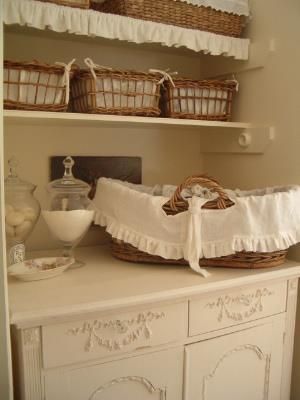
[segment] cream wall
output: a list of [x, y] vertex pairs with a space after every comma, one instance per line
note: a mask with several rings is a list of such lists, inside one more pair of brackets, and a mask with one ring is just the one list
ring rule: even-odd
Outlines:
[[[205, 171], [216, 177], [228, 187], [250, 188], [271, 185], [294, 183], [300, 184], [300, 139], [298, 122], [300, 111], [300, 53], [299, 49], [300, 35], [300, 0], [252, 0], [253, 19], [249, 29], [249, 35], [254, 43], [266, 42], [274, 38], [276, 51], [267, 57], [264, 68], [238, 74], [240, 89], [235, 106], [235, 119], [273, 125], [276, 129], [276, 139], [263, 155], [200, 155], [200, 136], [196, 130], [154, 129], [101, 127], [97, 128], [48, 126], [7, 126], [5, 134], [5, 159], [13, 153], [18, 157], [22, 166], [22, 177], [30, 180], [38, 185], [37, 196], [44, 207], [47, 201], [45, 187], [48, 180], [48, 156], [69, 153], [80, 155], [128, 155], [141, 156], [143, 160], [143, 179], [145, 183], [166, 182], [176, 183], [190, 173]], [[201, 63], [208, 61], [206, 57], [199, 57], [191, 53], [149, 46], [126, 45], [98, 40], [87, 40], [76, 38], [72, 41], [66, 41], [59, 36], [54, 34], [49, 38], [42, 32], [29, 35], [9, 30], [6, 35], [5, 48], [5, 58], [29, 59], [36, 58], [51, 62], [55, 60], [67, 61], [75, 56], [79, 61], [89, 55], [98, 63], [124, 68], [146, 69], [150, 67], [165, 68], [169, 67], [186, 75], [197, 77], [201, 74]], [[30, 248], [51, 247], [55, 245], [41, 219], [27, 244]], [[300, 333], [300, 314], [297, 327], [292, 400], [300, 399], [300, 342], [297, 337]], [[92, 243], [98, 241], [99, 231], [95, 230], [90, 233], [86, 242]], [[300, 252], [296, 247], [291, 254], [300, 260]], [[222, 63], [222, 58], [213, 58], [213, 63]]]
[[[36, 196], [44, 208], [47, 203], [47, 194], [45, 188], [48, 182], [50, 156], [69, 154], [75, 155], [124, 156], [142, 156], [143, 180], [144, 184], [167, 183], [179, 183], [186, 175], [202, 172], [202, 158], [200, 152], [200, 133], [194, 129], [189, 130], [180, 128], [120, 127], [107, 126], [89, 127], [84, 125], [63, 127], [59, 125], [14, 125], [5, 126], [5, 162], [13, 153], [20, 161], [20, 172], [23, 179], [29, 180], [37, 185]], [[36, 59], [47, 62], [68, 61], [75, 57], [80, 65], [85, 57], [91, 57], [97, 63], [118, 68], [133, 68], [139, 70], [154, 68], [177, 70], [182, 74], [196, 78], [200, 76], [200, 61], [198, 56], [191, 52], [179, 52], [173, 49], [149, 46], [125, 45], [121, 42], [113, 42], [96, 39], [88, 39], [70, 36], [64, 36], [36, 31], [26, 32], [7, 29], [5, 37], [5, 58], [10, 59], [29, 60]], [[41, 217], [36, 228], [27, 242], [28, 249], [57, 247]], [[103, 236], [99, 228], [92, 228], [82, 244], [99, 243]]]
[[[240, 86], [235, 112], [236, 119], [260, 123], [269, 123], [276, 128], [276, 139], [263, 155], [207, 155], [203, 156], [204, 169], [224, 183], [225, 186], [231, 187], [250, 188], [293, 183], [300, 184], [300, 47], [300, 0], [256, 0], [251, 2], [253, 15], [249, 30], [249, 35], [254, 43], [263, 43], [273, 39], [275, 46], [275, 52], [268, 55], [264, 68], [242, 73], [237, 75]], [[300, 334], [300, 302], [299, 300], [298, 311], [292, 393], [292, 400], [300, 400], [300, 342], [298, 338]], [[297, 246], [291, 253], [291, 257], [300, 259], [300, 250]]]

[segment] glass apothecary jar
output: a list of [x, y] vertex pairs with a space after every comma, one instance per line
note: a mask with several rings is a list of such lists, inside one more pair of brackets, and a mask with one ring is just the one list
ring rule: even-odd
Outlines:
[[17, 170], [18, 162], [15, 158], [11, 158], [8, 163], [9, 165], [9, 173], [5, 181], [5, 223], [8, 264], [10, 265], [25, 260], [25, 242], [32, 231], [40, 215], [40, 206], [38, 201], [34, 196], [36, 185], [26, 181], [22, 180], [18, 177]]
[[[92, 208], [92, 204], [88, 197], [90, 186], [86, 183], [74, 177], [72, 171], [74, 164], [73, 158], [69, 156], [64, 159], [63, 163], [65, 168], [64, 176], [60, 179], [50, 182], [47, 188], [50, 195], [50, 202], [48, 210], [42, 210], [42, 214], [50, 231], [54, 237], [60, 241], [63, 246], [63, 257], [73, 257], [73, 248], [78, 244], [85, 234], [93, 221], [94, 215], [94, 211]], [[85, 264], [81, 261], [76, 260], [72, 267], [78, 267]]]

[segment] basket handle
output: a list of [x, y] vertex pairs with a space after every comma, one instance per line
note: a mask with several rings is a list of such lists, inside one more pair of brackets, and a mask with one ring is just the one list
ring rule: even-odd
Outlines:
[[216, 180], [206, 175], [198, 175], [194, 176], [190, 176], [184, 180], [184, 182], [178, 186], [172, 197], [170, 199], [163, 207], [166, 208], [170, 208], [173, 213], [177, 213], [188, 209], [189, 205], [187, 200], [182, 197], [181, 193], [183, 189], [191, 187], [197, 184], [207, 188], [212, 192], [218, 194], [217, 199], [213, 200], [209, 200], [201, 207], [203, 208], [210, 209], [214, 208], [221, 209], [225, 209], [234, 205], [234, 202], [230, 199], [226, 193]]

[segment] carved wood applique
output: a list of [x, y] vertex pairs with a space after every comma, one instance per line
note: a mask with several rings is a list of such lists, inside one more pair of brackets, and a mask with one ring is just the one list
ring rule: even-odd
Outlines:
[[[76, 336], [80, 334], [87, 334], [87, 339], [84, 350], [89, 351], [93, 348], [95, 344], [106, 347], [110, 351], [122, 349], [124, 346], [128, 346], [142, 336], [148, 339], [153, 335], [150, 326], [151, 322], [165, 317], [165, 312], [155, 312], [149, 311], [147, 312], [143, 312], [130, 319], [120, 320], [121, 319], [109, 320], [97, 320], [84, 322], [82, 326], [69, 329], [68, 333]], [[113, 332], [118, 334], [118, 338], [112, 339], [101, 336], [101, 333], [108, 329], [115, 331]]]
[[126, 376], [128, 377], [123, 377], [117, 378], [101, 386], [94, 391], [91, 395], [88, 400], [96, 400], [96, 395], [98, 399], [98, 395], [111, 387], [121, 383], [128, 382], [132, 382], [140, 384], [142, 384], [145, 388], [150, 394], [158, 394], [159, 396], [159, 400], [166, 400], [166, 388], [155, 388], [153, 384], [147, 379], [143, 377], [135, 376]]
[[[247, 295], [243, 294], [236, 296], [232, 296], [228, 295], [224, 296], [220, 296], [217, 300], [207, 303], [206, 306], [211, 309], [219, 309], [218, 320], [220, 322], [222, 322], [223, 318], [227, 317], [227, 318], [238, 322], [251, 317], [255, 313], [263, 311], [263, 298], [273, 295], [273, 292], [269, 291], [266, 287], [262, 289], [258, 289], [254, 292]], [[232, 311], [232, 307], [239, 306], [245, 309], [241, 311]]]
[[202, 400], [207, 400], [207, 387], [210, 380], [213, 379], [222, 363], [231, 356], [238, 352], [247, 351], [253, 352], [257, 357], [261, 361], [265, 363], [264, 373], [264, 383], [263, 387], [262, 400], [268, 400], [269, 388], [270, 369], [271, 361], [271, 354], [264, 354], [258, 346], [250, 344], [245, 344], [237, 347], [227, 352], [220, 357], [211, 373], [203, 377], [202, 388]]

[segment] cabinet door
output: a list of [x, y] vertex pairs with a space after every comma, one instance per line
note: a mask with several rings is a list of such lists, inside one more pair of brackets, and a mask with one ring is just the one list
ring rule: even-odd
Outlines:
[[186, 346], [185, 400], [279, 400], [280, 393], [281, 370], [283, 339], [283, 322], [279, 321], [273, 324], [267, 324]]
[[60, 400], [64, 399], [81, 400], [182, 400], [183, 360], [183, 348], [175, 348], [145, 355], [109, 362], [102, 364], [86, 366], [75, 366], [62, 369], [52, 370], [45, 371], [45, 396], [46, 400]]

